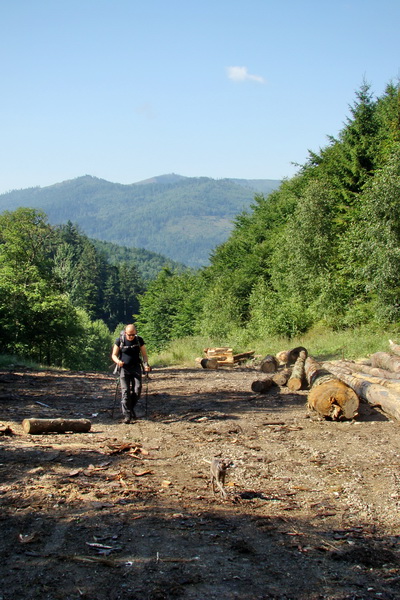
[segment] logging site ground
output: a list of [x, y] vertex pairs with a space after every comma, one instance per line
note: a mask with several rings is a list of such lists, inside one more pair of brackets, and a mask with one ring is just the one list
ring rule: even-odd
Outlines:
[[[250, 384], [261, 376], [258, 365], [252, 362], [214, 370], [198, 368], [157, 368], [152, 371], [138, 407], [138, 421], [123, 425], [118, 402], [112, 415], [117, 380], [110, 374], [29, 369], [16, 366], [0, 370], [0, 525], [0, 600], [63, 600], [266, 599], [338, 600], [363, 599], [394, 600], [400, 598], [400, 452], [399, 423], [369, 404], [361, 402], [356, 419], [337, 422], [318, 418], [307, 411], [307, 389], [294, 393], [286, 387], [274, 387], [264, 394], [253, 393]], [[26, 434], [22, 425], [23, 419], [90, 419], [90, 432]], [[226, 499], [211, 489], [210, 461], [215, 456], [232, 461], [225, 480]]]

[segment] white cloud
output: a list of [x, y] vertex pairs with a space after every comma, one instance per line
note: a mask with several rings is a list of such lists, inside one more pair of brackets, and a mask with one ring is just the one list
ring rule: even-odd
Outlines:
[[227, 68], [228, 78], [232, 80], [237, 82], [250, 81], [254, 81], [258, 83], [265, 83], [265, 79], [261, 76], [252, 74], [249, 73], [247, 67], [239, 66], [231, 66]]

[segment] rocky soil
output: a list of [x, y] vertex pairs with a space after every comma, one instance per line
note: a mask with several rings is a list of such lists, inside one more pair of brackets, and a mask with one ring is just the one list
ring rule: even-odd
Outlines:
[[[156, 368], [145, 385], [135, 424], [122, 424], [118, 399], [113, 410], [117, 381], [109, 374], [28, 370], [17, 367], [0, 371], [0, 600], [130, 600], [277, 599], [326, 600], [365, 599], [395, 600], [400, 597], [400, 456], [399, 425], [374, 407], [361, 403], [358, 417], [350, 423], [319, 420], [306, 411], [307, 390], [295, 394], [277, 386], [265, 394], [253, 394], [250, 383], [261, 376], [257, 366], [229, 367], [215, 371], [198, 368]], [[92, 426], [88, 433], [25, 434], [22, 425], [23, 418], [89, 418]], [[209, 461], [216, 456], [233, 461], [225, 482], [226, 500], [211, 490]]]

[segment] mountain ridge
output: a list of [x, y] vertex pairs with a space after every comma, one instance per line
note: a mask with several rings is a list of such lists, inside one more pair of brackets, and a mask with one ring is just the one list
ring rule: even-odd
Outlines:
[[248, 210], [257, 194], [267, 195], [280, 186], [280, 180], [213, 179], [206, 177], [187, 177], [171, 173], [130, 184], [115, 183], [89, 175], [85, 175], [44, 187], [37, 187], [15, 190], [0, 195], [0, 212], [24, 206], [43, 210], [47, 215], [50, 223], [56, 225], [70, 221], [79, 226], [88, 237], [129, 247], [141, 248], [161, 254], [174, 261], [196, 268], [207, 265], [211, 250], [226, 240], [233, 226], [234, 220], [243, 210]]

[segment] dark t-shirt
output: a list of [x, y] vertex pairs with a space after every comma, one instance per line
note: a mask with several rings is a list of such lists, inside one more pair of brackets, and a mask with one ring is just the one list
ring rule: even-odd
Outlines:
[[141, 336], [136, 335], [132, 340], [128, 339], [125, 335], [123, 343], [119, 337], [114, 343], [121, 349], [119, 358], [124, 362], [124, 368], [131, 369], [135, 369], [140, 368], [141, 361], [140, 354], [140, 349], [145, 343]]

